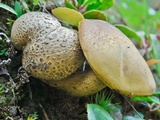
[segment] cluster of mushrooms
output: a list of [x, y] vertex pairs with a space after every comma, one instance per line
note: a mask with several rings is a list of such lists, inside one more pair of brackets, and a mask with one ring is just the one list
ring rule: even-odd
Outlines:
[[[72, 95], [77, 96], [85, 96], [93, 94], [101, 90], [107, 86], [112, 89], [116, 90], [123, 94], [131, 96], [145, 96], [153, 94], [156, 89], [156, 84], [154, 80], [153, 76], [147, 64], [137, 49], [131, 41], [120, 31], [115, 27], [105, 21], [97, 20], [91, 20], [85, 19], [79, 22], [78, 30], [71, 29], [61, 26], [60, 22], [53, 16], [49, 14], [41, 12], [30, 12], [23, 15], [14, 22], [11, 32], [11, 40], [13, 44], [18, 50], [22, 50], [23, 52], [22, 64], [25, 70], [34, 77], [39, 79], [51, 86], [60, 88]], [[86, 59], [91, 68], [84, 71], [78, 70], [83, 64]]]

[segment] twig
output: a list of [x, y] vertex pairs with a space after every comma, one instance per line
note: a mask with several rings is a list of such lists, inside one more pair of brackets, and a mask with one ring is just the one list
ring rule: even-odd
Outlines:
[[85, 61], [84, 60], [82, 71], [85, 71], [87, 62]]
[[141, 119], [143, 119], [139, 113], [131, 103], [128, 99], [127, 101], [127, 98], [124, 96], [123, 96], [125, 99], [133, 109]]
[[25, 8], [27, 9], [24, 11], [29, 12], [31, 11], [29, 9], [28, 6], [24, 0], [20, 0], [20, 1], [24, 7]]
[[13, 88], [15, 88], [16, 85], [8, 72], [7, 67], [6, 69], [6, 65], [10, 64], [11, 63], [11, 59], [9, 58], [6, 60], [4, 60], [0, 62], [0, 68], [2, 71], [1, 70], [2, 73], [0, 74], [5, 74], [9, 77], [9, 81], [10, 81]]
[[10, 44], [9, 43], [11, 42], [7, 35], [5, 33], [1, 32], [0, 32], [0, 37], [1, 35], [4, 36], [6, 39], [6, 43]]
[[8, 110], [5, 108], [0, 107], [0, 110], [2, 110], [6, 112]]
[[160, 110], [160, 105], [159, 105], [154, 108], [155, 104], [153, 102], [150, 107], [150, 111], [152, 112], [155, 111]]
[[41, 108], [44, 114], [46, 120], [49, 120], [49, 118], [45, 110], [41, 104], [39, 102], [39, 105]]
[[8, 77], [9, 75], [9, 80], [11, 83], [13, 90], [16, 86], [16, 85], [11, 76], [10, 75], [9, 73]]
[[11, 63], [11, 59], [9, 58], [6, 60], [4, 60], [0, 62], [0, 67], [2, 67], [6, 65], [9, 65]]
[[33, 97], [31, 87], [29, 83], [28, 86], [27, 86], [29, 90], [29, 96], [32, 101], [32, 99]]

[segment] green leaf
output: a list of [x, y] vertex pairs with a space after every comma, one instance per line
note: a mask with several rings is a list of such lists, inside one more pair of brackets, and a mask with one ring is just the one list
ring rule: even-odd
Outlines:
[[37, 120], [38, 118], [38, 114], [35, 112], [34, 114], [30, 114], [27, 119], [28, 120]]
[[[156, 35], [152, 34], [150, 36], [150, 41], [151, 45], [150, 45], [152, 49], [152, 51], [150, 53], [151, 58], [157, 59], [160, 60], [160, 43], [157, 38]], [[160, 77], [160, 64], [156, 64], [155, 67], [156, 65], [155, 69], [157, 72], [159, 79]]]
[[132, 97], [132, 100], [135, 101], [144, 101], [151, 102], [149, 98], [150, 97]]
[[155, 96], [160, 96], [160, 92], [158, 91], [152, 94]]
[[122, 116], [121, 109], [122, 111], [121, 106], [116, 106], [115, 109], [111, 110], [109, 113], [114, 120], [121, 120], [123, 115]]
[[84, 2], [85, 6], [87, 6], [91, 4], [95, 4], [96, 2], [96, 0], [85, 0]]
[[141, 38], [135, 31], [130, 28], [126, 26], [121, 24], [118, 24], [114, 26], [116, 27], [128, 37], [134, 39], [135, 39], [135, 40], [141, 47], [142, 43]]
[[91, 10], [86, 12], [82, 15], [87, 19], [97, 19], [107, 21], [107, 19], [106, 15], [102, 12], [98, 10]]
[[2, 8], [16, 15], [17, 15], [16, 11], [12, 8], [9, 6], [2, 3], [0, 3], [0, 8]]
[[[131, 26], [135, 28], [137, 30], [142, 30], [146, 33], [157, 33], [158, 22], [160, 17], [160, 12], [159, 10], [157, 11], [151, 8], [147, 4], [147, 2], [150, 0], [140, 0], [142, 1], [136, 0], [117, 0], [117, 4], [116, 9], [118, 13], [119, 16], [120, 14], [120, 18], [122, 18], [124, 23], [128, 25], [126, 26]], [[152, 10], [152, 14], [151, 12]], [[139, 16], [141, 17], [138, 17]]]
[[30, 0], [25, 0], [26, 3], [30, 2], [28, 1]]
[[64, 7], [59, 7], [57, 8], [52, 10], [52, 14], [57, 17], [57, 18], [70, 24], [76, 27], [78, 27], [79, 22], [84, 19], [83, 15], [79, 12], [72, 9], [71, 9]]
[[87, 104], [87, 110], [88, 116], [88, 120], [113, 120], [113, 119], [107, 111], [100, 106], [96, 104]]
[[137, 118], [130, 116], [125, 116], [125, 118], [124, 116], [122, 120], [142, 120], [144, 119], [138, 118]]
[[17, 0], [14, 4], [15, 10], [17, 14], [17, 17], [20, 17], [22, 14], [22, 9], [20, 4]]
[[106, 110], [108, 112], [115, 110], [116, 106], [117, 108], [118, 103], [114, 104], [111, 103], [111, 101], [114, 97], [115, 96], [111, 93], [109, 93], [105, 91], [101, 92], [103, 91], [101, 91], [99, 92], [94, 95], [92, 100], [95, 100], [91, 102], [94, 103], [100, 106]]
[[78, 2], [79, 7], [80, 6], [84, 4], [83, 3], [86, 1], [84, 0], [77, 0]]
[[77, 11], [79, 10], [74, 6], [74, 5], [67, 1], [65, 1], [65, 6], [68, 8], [73, 9]]
[[132, 97], [132, 100], [135, 101], [149, 102], [150, 102], [160, 105], [160, 101], [157, 97], [153, 96], [149, 97]]
[[[119, 0], [118, 2], [117, 0], [118, 6], [118, 10], [122, 16], [122, 17], [126, 24], [132, 26], [136, 28], [141, 27], [142, 23], [143, 25], [142, 20], [143, 16], [144, 18], [144, 14], [145, 6], [143, 4], [138, 1], [132, 0]], [[141, 16], [142, 17], [137, 17], [137, 16]], [[136, 12], [137, 11], [139, 12]]]
[[39, 1], [40, 0], [33, 0], [33, 4], [34, 6], [38, 5]]
[[94, 0], [94, 2], [92, 1], [91, 3], [91, 0], [88, 0], [88, 4], [87, 2], [88, 5], [86, 9], [87, 11], [96, 9], [97, 10], [106, 10], [113, 6], [114, 4], [114, 0]]
[[0, 51], [0, 56], [4, 55], [6, 53], [7, 49], [5, 48]]
[[160, 104], [160, 102], [159, 98], [155, 97], [156, 96], [152, 96], [150, 97], [153, 102], [157, 104]]

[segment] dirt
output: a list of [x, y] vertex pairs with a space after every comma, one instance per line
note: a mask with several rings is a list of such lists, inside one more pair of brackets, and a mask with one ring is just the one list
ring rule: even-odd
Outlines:
[[[4, 101], [5, 102], [0, 102], [0, 120], [26, 120], [30, 115], [34, 114], [38, 115], [38, 120], [87, 120], [87, 115], [86, 104], [91, 102], [91, 98], [95, 95], [84, 97], [79, 97], [81, 98], [71, 96], [67, 94], [63, 91], [49, 86], [37, 79], [30, 76], [28, 81], [28, 77], [24, 77], [25, 72], [24, 72], [22, 68], [21, 71], [17, 70], [21, 67], [21, 52], [19, 52], [12, 58], [12, 62], [8, 65], [6, 65], [8, 72], [16, 85], [17, 86], [13, 89], [13, 85], [11, 81], [9, 80], [9, 76], [7, 75], [1, 75], [0, 78], [0, 85], [6, 84], [5, 85], [4, 93], [1, 94], [0, 101]], [[147, 119], [151, 118], [154, 119], [158, 119], [158, 117], [154, 112], [150, 112], [148, 107], [145, 107], [139, 103], [133, 102], [131, 102], [129, 97], [126, 97], [121, 95], [115, 91], [110, 90], [109, 88], [106, 88], [102, 91], [112, 92], [115, 96], [113, 100], [112, 99], [112, 103], [119, 103], [122, 109], [122, 114], [125, 115], [130, 111], [138, 110], [140, 112], [144, 113]]]
[[[87, 119], [86, 115], [86, 110], [85, 105], [87, 102], [89, 98], [88, 97], [80, 98], [70, 96], [63, 91], [53, 88], [45, 84], [39, 80], [32, 77], [28, 78], [27, 76], [25, 79], [25, 72], [21, 69], [21, 53], [17, 53], [12, 60], [12, 62], [3, 69], [7, 69], [7, 70], [10, 75], [4, 72], [4, 74], [1, 74], [0, 79], [0, 86], [5, 85], [4, 89], [3, 87], [3, 92], [0, 91], [1, 96], [0, 99], [0, 119], [3, 120], [5, 119], [10, 120], [26, 120], [29, 116], [30, 115], [36, 113], [38, 116], [38, 120], [66, 120], [64, 119], [73, 120], [71, 119], [78, 120], [85, 120]], [[14, 87], [13, 83], [10, 81], [10, 77], [11, 77], [16, 86]]]

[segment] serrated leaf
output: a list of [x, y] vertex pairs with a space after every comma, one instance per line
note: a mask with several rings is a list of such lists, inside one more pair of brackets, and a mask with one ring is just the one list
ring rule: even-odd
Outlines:
[[128, 37], [136, 40], [136, 41], [141, 47], [142, 43], [141, 38], [135, 31], [130, 28], [126, 26], [121, 24], [118, 24], [114, 26], [116, 27]]
[[12, 8], [9, 6], [2, 3], [0, 3], [0, 8], [2, 8], [16, 15], [17, 15], [16, 11]]
[[88, 11], [83, 14], [84, 18], [89, 19], [97, 19], [107, 21], [107, 19], [106, 15], [102, 12], [98, 10], [91, 10], [89, 11]]
[[74, 5], [67, 1], [65, 1], [65, 6], [68, 8], [73, 9], [77, 11], [79, 10], [74, 6]]
[[87, 110], [88, 116], [88, 120], [113, 120], [113, 119], [107, 111], [100, 106], [96, 104], [87, 104]]
[[88, 2], [88, 5], [86, 9], [87, 11], [92, 10], [106, 10], [113, 6], [114, 4], [114, 0], [96, 0], [93, 2]]
[[15, 1], [14, 5], [16, 13], [17, 13], [17, 17], [20, 17], [22, 14], [22, 9], [20, 3], [17, 1]]
[[152, 60], [148, 60], [146, 61], [148, 65], [149, 66], [156, 65], [154, 64], [160, 63], [160, 60], [154, 59], [150, 59]]
[[79, 22], [84, 19], [83, 15], [79, 12], [75, 11], [75, 10], [64, 7], [59, 7], [57, 8], [52, 10], [52, 14], [57, 17], [57, 18], [70, 24], [76, 27], [78, 27]]

